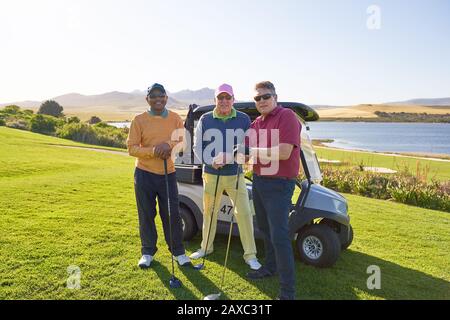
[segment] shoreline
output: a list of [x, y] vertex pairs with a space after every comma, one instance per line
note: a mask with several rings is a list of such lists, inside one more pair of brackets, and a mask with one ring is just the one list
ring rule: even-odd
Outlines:
[[425, 153], [417, 152], [386, 152], [372, 151], [353, 149], [349, 149], [327, 146], [322, 143], [330, 143], [334, 141], [331, 139], [325, 139], [321, 140], [319, 139], [315, 140], [314, 138], [313, 143], [314, 147], [319, 147], [319, 148], [335, 150], [350, 152], [367, 153], [389, 156], [404, 157], [414, 158], [422, 160], [428, 160], [446, 162], [450, 162], [450, 155], [444, 154]]

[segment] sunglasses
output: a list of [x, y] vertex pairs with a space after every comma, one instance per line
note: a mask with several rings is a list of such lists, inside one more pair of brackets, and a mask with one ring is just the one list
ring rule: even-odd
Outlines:
[[256, 102], [259, 102], [261, 99], [266, 100], [270, 99], [273, 95], [274, 94], [265, 94], [263, 95], [255, 96], [254, 99]]
[[221, 101], [225, 99], [227, 100], [231, 100], [232, 98], [233, 97], [228, 95], [225, 95], [217, 97], [217, 100]]
[[164, 98], [166, 95], [164, 93], [160, 93], [156, 94], [152, 93], [147, 96], [151, 99], [160, 98]]

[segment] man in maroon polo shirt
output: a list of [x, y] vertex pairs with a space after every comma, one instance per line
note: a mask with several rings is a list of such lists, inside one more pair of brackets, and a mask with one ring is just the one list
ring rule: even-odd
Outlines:
[[279, 299], [295, 299], [295, 271], [293, 250], [289, 236], [288, 220], [292, 197], [295, 186], [295, 179], [299, 173], [300, 161], [300, 139], [301, 125], [293, 111], [278, 105], [275, 87], [270, 81], [257, 83], [255, 87], [256, 94], [254, 98], [257, 110], [262, 114], [251, 124], [247, 141], [248, 151], [253, 163], [253, 200], [258, 226], [264, 236], [265, 262], [263, 266], [256, 271], [249, 272], [247, 276], [251, 279], [259, 279], [272, 276], [278, 273], [280, 284], [280, 292]]

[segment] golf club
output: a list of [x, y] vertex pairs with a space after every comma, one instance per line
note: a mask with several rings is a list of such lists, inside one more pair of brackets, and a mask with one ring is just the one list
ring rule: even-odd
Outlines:
[[216, 182], [215, 186], [214, 197], [212, 208], [211, 217], [208, 229], [207, 239], [205, 251], [205, 256], [204, 254], [202, 263], [193, 266], [193, 268], [197, 270], [201, 270], [204, 268], [205, 264], [205, 260], [207, 253], [211, 228], [214, 217], [215, 210], [215, 206], [219, 181], [221, 170], [219, 167], [218, 172], [216, 178]]
[[[223, 270], [221, 282], [219, 289], [219, 293], [215, 294], [210, 294], [206, 296], [205, 296], [203, 300], [218, 300], [221, 296], [223, 290], [226, 268], [228, 257], [230, 247], [232, 230], [233, 224], [234, 213], [232, 213], [231, 216], [229, 231], [228, 236], [228, 240]], [[237, 176], [236, 185], [236, 191], [235, 198], [233, 204], [235, 208], [237, 203], [239, 187], [240, 167], [238, 164]]]
[[175, 277], [174, 262], [174, 258], [172, 250], [173, 249], [172, 234], [171, 210], [169, 194], [169, 187], [168, 176], [167, 165], [167, 161], [165, 158], [164, 160], [165, 182], [166, 186], [167, 204], [168, 208], [169, 224], [170, 248], [171, 254], [172, 270], [172, 274], [169, 282], [170, 288], [180, 288], [182, 285], [181, 281], [177, 278]]

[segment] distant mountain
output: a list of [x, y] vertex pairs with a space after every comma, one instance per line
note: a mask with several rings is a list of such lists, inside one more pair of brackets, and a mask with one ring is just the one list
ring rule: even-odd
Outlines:
[[0, 103], [0, 107], [4, 107], [10, 105], [17, 105], [24, 109], [28, 109], [37, 108], [41, 105], [42, 102], [38, 101], [34, 101], [28, 100], [26, 101], [16, 102], [4, 103]]
[[393, 105], [412, 105], [433, 106], [450, 106], [450, 97], [446, 98], [431, 98], [413, 99], [404, 101], [396, 102], [392, 102], [386, 103], [384, 104]]
[[[59, 96], [52, 99], [56, 101], [66, 109], [85, 107], [106, 106], [113, 107], [117, 107], [120, 109], [125, 110], [138, 107], [146, 107], [147, 105], [145, 98], [145, 93], [136, 90], [130, 93], [128, 93], [115, 91], [97, 95], [84, 95], [73, 93]], [[185, 103], [178, 101], [170, 96], [168, 102], [168, 107], [178, 109], [185, 108]]]
[[[135, 90], [129, 93], [116, 91], [95, 95], [84, 95], [77, 93], [71, 93], [51, 98], [50, 99], [56, 101], [63, 106], [65, 110], [98, 107], [114, 107], [121, 110], [128, 110], [147, 106], [145, 99], [146, 91], [139, 90]], [[195, 103], [200, 105], [213, 103], [214, 99], [214, 89], [203, 88], [199, 90], [184, 90], [173, 93], [168, 92], [169, 99], [167, 104], [168, 108], [179, 109], [183, 109], [187, 108], [189, 104]], [[1, 103], [0, 107], [13, 104], [18, 105], [24, 108], [32, 108], [37, 109], [43, 101], [21, 101], [19, 102]]]
[[180, 101], [185, 101], [190, 103], [194, 103], [200, 105], [214, 104], [214, 90], [206, 87], [198, 90], [184, 90], [170, 94], [171, 96]]

